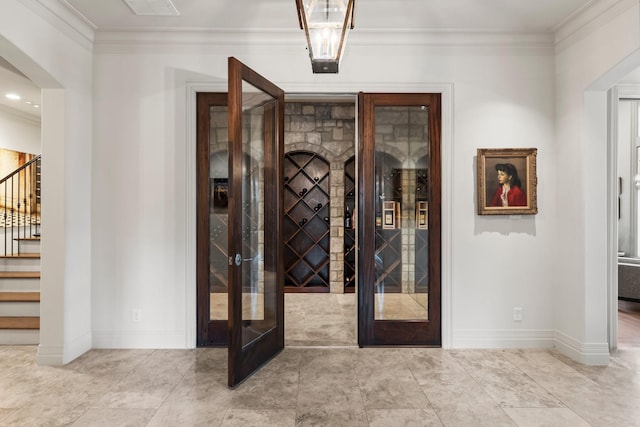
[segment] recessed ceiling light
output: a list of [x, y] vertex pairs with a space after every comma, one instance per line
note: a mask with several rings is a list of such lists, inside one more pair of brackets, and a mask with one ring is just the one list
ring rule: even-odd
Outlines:
[[18, 94], [12, 93], [8, 93], [5, 95], [7, 99], [14, 100], [20, 100], [21, 98]]
[[31, 105], [32, 103], [33, 102], [28, 100], [24, 102], [27, 103], [25, 104]]
[[40, 108], [40, 105], [36, 104], [33, 104], [33, 107], [36, 108]]
[[176, 8], [170, 0], [123, 0], [128, 7], [137, 15], [179, 16], [180, 14]]

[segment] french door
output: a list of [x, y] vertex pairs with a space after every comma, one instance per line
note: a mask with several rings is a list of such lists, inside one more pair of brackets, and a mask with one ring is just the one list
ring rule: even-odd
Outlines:
[[234, 58], [229, 58], [228, 122], [229, 148], [229, 195], [228, 199], [229, 231], [229, 286], [228, 311], [229, 333], [228, 382], [230, 387], [237, 385], [284, 348], [284, 288], [282, 230], [283, 199], [282, 194], [283, 182], [282, 167], [284, 132], [284, 92], [273, 84]]
[[[233, 388], [284, 348], [283, 188], [284, 92], [234, 58], [229, 58], [229, 94], [198, 94], [198, 346], [228, 344], [228, 384]], [[358, 100], [359, 133], [357, 209], [360, 213], [357, 228], [358, 341], [360, 346], [391, 345], [440, 345], [440, 119], [440, 96], [436, 94], [360, 94]]]
[[361, 213], [358, 228], [358, 341], [360, 346], [391, 345], [426, 345], [439, 346], [441, 342], [440, 287], [441, 241], [440, 206], [441, 195], [440, 132], [441, 115], [439, 94], [360, 94], [358, 100], [359, 119], [358, 194], [358, 209]]
[[228, 341], [228, 294], [229, 284], [228, 275], [229, 271], [228, 260], [228, 224], [229, 150], [227, 135], [228, 125], [228, 114], [227, 93], [197, 93], [197, 235], [197, 346], [226, 346]]

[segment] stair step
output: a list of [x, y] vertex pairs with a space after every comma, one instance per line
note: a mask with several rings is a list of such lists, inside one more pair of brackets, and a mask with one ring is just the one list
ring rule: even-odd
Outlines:
[[40, 292], [0, 292], [0, 302], [40, 302]]
[[40, 271], [11, 271], [7, 272], [3, 271], [0, 271], [0, 279], [29, 279], [33, 278], [40, 279]]
[[39, 234], [38, 236], [34, 235], [35, 236], [30, 237], [14, 238], [15, 241], [39, 241], [41, 240]]
[[0, 255], [0, 259], [39, 259], [40, 257], [40, 253], [20, 253], [22, 254], [6, 255]]
[[0, 329], [39, 329], [40, 325], [40, 317], [0, 317]]

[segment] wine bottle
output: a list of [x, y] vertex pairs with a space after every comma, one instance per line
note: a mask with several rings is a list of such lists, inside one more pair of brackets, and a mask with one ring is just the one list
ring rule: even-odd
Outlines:
[[349, 208], [349, 206], [346, 207], [345, 218], [345, 222], [344, 227], [347, 229], [351, 229], [352, 227], [352, 217]]

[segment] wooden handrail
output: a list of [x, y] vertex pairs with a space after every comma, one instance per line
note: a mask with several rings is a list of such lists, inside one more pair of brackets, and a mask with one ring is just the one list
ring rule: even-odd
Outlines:
[[0, 180], [0, 185], [21, 171], [27, 168], [28, 167], [32, 164], [38, 162], [41, 158], [41, 154], [35, 157], [26, 163], [15, 170], [5, 177], [1, 179]]
[[0, 248], [0, 256], [20, 256], [20, 241], [39, 236], [40, 218], [40, 198], [41, 178], [40, 173], [41, 155], [37, 155], [0, 180], [0, 199], [2, 203], [0, 207], [0, 218], [3, 222], [4, 251]]

